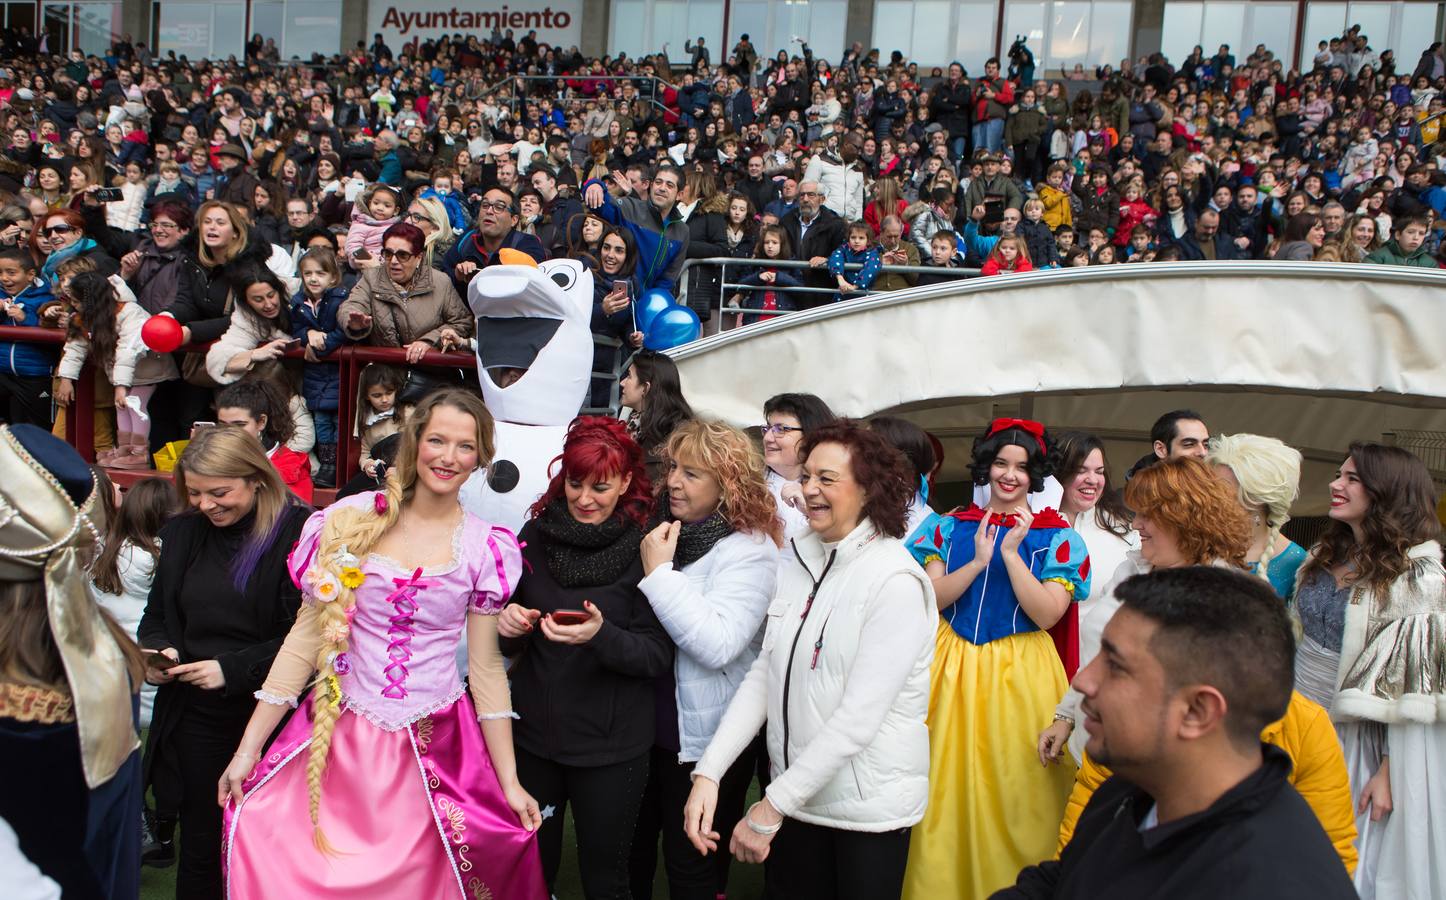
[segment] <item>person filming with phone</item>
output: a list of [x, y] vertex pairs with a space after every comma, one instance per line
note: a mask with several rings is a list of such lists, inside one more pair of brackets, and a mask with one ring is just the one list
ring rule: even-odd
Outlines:
[[[594, 270], [594, 292], [591, 325], [592, 333], [617, 339], [623, 346], [616, 348], [594, 344], [594, 372], [616, 371], [621, 358], [642, 346], [643, 334], [637, 327], [634, 303], [641, 291], [636, 276], [638, 254], [635, 239], [630, 231], [605, 224], [595, 260], [591, 254], [583, 254], [583, 261]], [[593, 377], [591, 405], [598, 407], [609, 405], [608, 390], [615, 379]]]
[[513, 732], [520, 783], [544, 811], [538, 846], [549, 891], [556, 888], [566, 808], [572, 806], [583, 895], [592, 898], [629, 897], [628, 862], [655, 738], [655, 679], [672, 672], [673, 644], [638, 585], [644, 576], [640, 546], [653, 503], [642, 450], [619, 419], [581, 416], [572, 423], [552, 480], [519, 533], [525, 572], [497, 622], [503, 653], [511, 658], [512, 697], [518, 717]]

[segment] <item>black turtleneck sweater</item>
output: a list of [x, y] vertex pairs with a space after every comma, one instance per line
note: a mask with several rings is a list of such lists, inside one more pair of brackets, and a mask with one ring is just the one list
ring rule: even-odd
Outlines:
[[263, 682], [300, 605], [300, 594], [286, 570], [286, 561], [311, 508], [299, 504], [287, 506], [272, 544], [261, 556], [243, 592], [233, 586], [232, 563], [239, 554], [254, 522], [254, 513], [229, 527], [217, 528], [199, 513], [187, 512], [166, 523], [160, 534], [161, 551], [149, 600], [138, 630], [141, 646], [156, 649], [175, 647], [183, 663], [214, 658], [221, 666], [226, 683], [218, 696], [226, 698], [250, 698]]

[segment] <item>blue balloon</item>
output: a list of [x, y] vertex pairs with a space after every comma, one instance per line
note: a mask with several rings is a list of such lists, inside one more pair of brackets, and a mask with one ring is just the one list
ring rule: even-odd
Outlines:
[[701, 336], [702, 326], [698, 315], [690, 308], [674, 304], [655, 315], [645, 333], [644, 347], [653, 350], [666, 350], [696, 340]]
[[636, 301], [634, 312], [637, 329], [646, 335], [653, 320], [658, 313], [675, 305], [674, 298], [668, 290], [661, 288], [646, 289]]

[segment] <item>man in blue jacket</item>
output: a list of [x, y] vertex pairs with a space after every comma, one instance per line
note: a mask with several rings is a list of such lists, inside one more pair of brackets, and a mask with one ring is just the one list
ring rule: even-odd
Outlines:
[[602, 180], [589, 180], [584, 187], [584, 202], [589, 209], [596, 210], [604, 220], [616, 226], [629, 228], [637, 242], [639, 253], [637, 276], [643, 290], [654, 287], [675, 291], [686, 253], [690, 227], [676, 209], [676, 201], [682, 181], [682, 171], [674, 165], [664, 165], [650, 176], [647, 198], [630, 197], [612, 198]]

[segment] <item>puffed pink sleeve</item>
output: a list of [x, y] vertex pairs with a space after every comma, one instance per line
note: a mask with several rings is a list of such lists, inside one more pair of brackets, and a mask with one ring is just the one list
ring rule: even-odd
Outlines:
[[504, 528], [494, 526], [489, 530], [469, 609], [468, 625], [469, 683], [478, 719], [517, 718], [511, 706], [509, 686], [498, 643], [496, 617], [511, 596], [522, 570], [520, 546], [515, 534]]
[[485, 551], [477, 575], [468, 611], [480, 615], [497, 615], [506, 604], [515, 589], [523, 568], [521, 548], [516, 535], [508, 529], [498, 526], [491, 526], [485, 544]]
[[314, 588], [305, 575], [315, 559], [325, 521], [325, 511], [319, 511], [309, 517], [295, 546], [288, 557], [287, 568], [292, 579], [302, 592], [304, 602], [269, 671], [263, 687], [253, 695], [262, 702], [295, 707], [299, 696], [310, 680], [321, 644], [321, 640]]
[[306, 602], [314, 602], [313, 586], [309, 583], [305, 576], [315, 560], [326, 519], [326, 510], [321, 510], [314, 513], [308, 518], [296, 543], [288, 557], [287, 568], [294, 585], [300, 589]]

